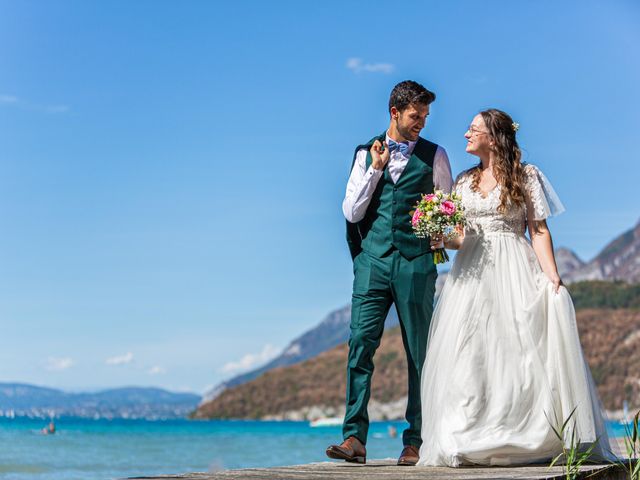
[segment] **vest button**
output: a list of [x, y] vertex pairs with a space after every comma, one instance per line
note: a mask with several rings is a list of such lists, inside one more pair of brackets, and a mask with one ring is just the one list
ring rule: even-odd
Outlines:
[[396, 230], [395, 226], [393, 229], [392, 227], [392, 232], [395, 232]]
[[398, 202], [394, 199], [392, 203], [395, 204]]
[[397, 187], [394, 187], [393, 190], [394, 192], [397, 191]]

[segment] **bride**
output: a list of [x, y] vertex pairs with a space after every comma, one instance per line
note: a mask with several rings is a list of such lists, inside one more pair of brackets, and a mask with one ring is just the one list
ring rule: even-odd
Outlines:
[[[467, 220], [464, 235], [445, 243], [445, 247], [459, 250], [434, 311], [422, 377], [422, 445], [418, 464], [455, 467], [468, 464], [499, 465], [546, 462], [562, 452], [562, 443], [553, 432], [571, 415], [569, 426], [583, 450], [596, 441], [592, 459], [605, 460], [611, 458], [598, 395], [580, 345], [572, 301], [557, 272], [551, 236], [544, 219], [565, 210], [546, 178], [535, 165], [521, 163], [521, 154], [516, 138], [517, 126], [508, 114], [491, 108], [476, 115], [465, 135], [468, 141], [466, 151], [480, 158], [480, 163], [458, 177], [453, 190], [461, 195]], [[524, 237], [527, 228], [531, 241]]]

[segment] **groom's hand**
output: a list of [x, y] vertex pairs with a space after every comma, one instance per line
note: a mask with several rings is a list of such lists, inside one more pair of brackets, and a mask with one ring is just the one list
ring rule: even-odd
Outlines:
[[377, 170], [383, 170], [388, 162], [390, 156], [388, 146], [385, 140], [384, 144], [378, 140], [376, 140], [371, 147], [370, 151], [372, 158], [372, 167]]

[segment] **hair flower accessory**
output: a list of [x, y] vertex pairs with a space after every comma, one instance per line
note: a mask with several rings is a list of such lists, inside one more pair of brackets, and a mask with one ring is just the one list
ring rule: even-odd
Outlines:
[[512, 126], [513, 131], [516, 132], [518, 131], [520, 127], [519, 123], [513, 122], [511, 126]]

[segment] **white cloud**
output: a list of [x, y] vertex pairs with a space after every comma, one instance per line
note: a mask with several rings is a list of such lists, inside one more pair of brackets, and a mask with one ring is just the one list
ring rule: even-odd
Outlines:
[[197, 393], [192, 387], [184, 385], [180, 385], [176, 386], [172, 385], [168, 385], [166, 386], [160, 387], [171, 392], [178, 393], [193, 393], [197, 394]]
[[298, 343], [296, 343], [292, 345], [284, 352], [284, 355], [291, 356], [297, 355], [301, 353], [301, 345]]
[[28, 101], [9, 94], [0, 94], [0, 105], [10, 106], [26, 110], [37, 111], [52, 114], [68, 113], [71, 109], [68, 105], [60, 104], [39, 104]]
[[119, 365], [128, 364], [132, 362], [134, 357], [133, 353], [129, 352], [123, 355], [111, 357], [106, 359], [105, 362], [108, 365]]
[[44, 367], [48, 370], [53, 371], [60, 371], [65, 370], [73, 366], [75, 362], [71, 358], [67, 357], [61, 358], [52, 357], [48, 357], [46, 366]]
[[147, 373], [151, 375], [157, 375], [166, 373], [166, 371], [163, 367], [159, 366], [156, 365], [148, 369]]
[[379, 73], [389, 74], [393, 72], [395, 68], [394, 64], [386, 63], [364, 63], [362, 59], [354, 57], [347, 60], [346, 67], [356, 73], [366, 72]]
[[48, 113], [65, 113], [69, 111], [70, 107], [66, 105], [47, 105], [42, 108]]
[[238, 361], [234, 362], [229, 362], [220, 368], [220, 372], [227, 374], [247, 370], [258, 365], [263, 364], [272, 359], [280, 353], [280, 349], [272, 345], [267, 344], [260, 353], [254, 354], [247, 354]]
[[0, 103], [5, 104], [9, 104], [16, 103], [18, 102], [18, 98], [12, 95], [0, 94]]

